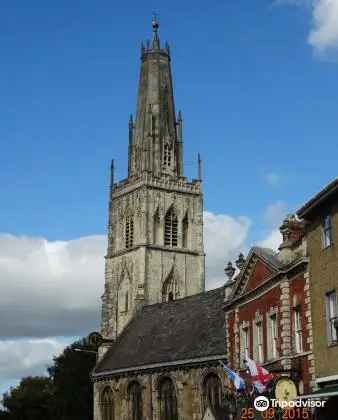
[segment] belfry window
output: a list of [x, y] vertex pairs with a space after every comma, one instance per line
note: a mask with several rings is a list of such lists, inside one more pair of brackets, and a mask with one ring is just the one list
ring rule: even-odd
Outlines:
[[160, 415], [161, 420], [178, 420], [177, 399], [174, 384], [170, 378], [166, 378], [160, 383], [159, 390], [160, 405], [161, 413], [161, 417]]
[[166, 166], [170, 167], [172, 162], [172, 151], [169, 145], [167, 144], [165, 144], [163, 148], [163, 162], [164, 166]]
[[129, 215], [126, 217], [125, 226], [125, 247], [128, 248], [132, 247], [133, 245], [134, 227], [133, 220], [131, 215]]
[[130, 420], [141, 420], [142, 418], [142, 400], [141, 387], [139, 383], [137, 382], [132, 382], [129, 387], [130, 412]]
[[204, 400], [205, 410], [208, 406], [211, 407], [220, 407], [222, 403], [222, 389], [221, 382], [218, 376], [214, 373], [210, 373], [205, 377], [203, 385]]
[[164, 240], [165, 247], [166, 246], [177, 247], [178, 241], [178, 222], [177, 217], [173, 211], [174, 210], [169, 210], [166, 215], [165, 218]]
[[100, 400], [101, 406], [102, 420], [113, 420], [115, 419], [114, 410], [114, 403], [113, 392], [110, 387], [107, 387], [103, 392], [101, 398], [101, 402]]

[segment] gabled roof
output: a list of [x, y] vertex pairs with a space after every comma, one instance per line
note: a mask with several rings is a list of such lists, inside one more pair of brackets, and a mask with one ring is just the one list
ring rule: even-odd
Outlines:
[[236, 278], [231, 299], [232, 300], [241, 295], [244, 290], [248, 288], [248, 283], [250, 280], [250, 276], [252, 276], [257, 262], [261, 262], [266, 268], [265, 273], [265, 278], [260, 278], [257, 280], [261, 283], [269, 277], [276, 273], [283, 267], [283, 263], [279, 257], [279, 253], [277, 253], [271, 249], [253, 246], [250, 251], [246, 259], [245, 265], [239, 274]]
[[225, 355], [226, 341], [225, 318], [222, 309], [224, 302], [224, 287], [173, 301], [145, 306], [138, 311], [93, 371], [93, 377], [100, 376], [112, 375], [134, 370], [147, 369], [156, 366], [172, 364], [178, 362], [201, 359], [205, 360], [219, 357]]

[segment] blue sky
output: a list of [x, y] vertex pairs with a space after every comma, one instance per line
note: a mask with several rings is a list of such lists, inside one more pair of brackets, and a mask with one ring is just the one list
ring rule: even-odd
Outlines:
[[[171, 46], [176, 108], [182, 110], [184, 120], [185, 172], [189, 178], [196, 176], [197, 151], [203, 156], [204, 208], [217, 215], [228, 215], [217, 219], [223, 226], [219, 233], [223, 242], [215, 241], [212, 214], [207, 215], [207, 242], [214, 244], [214, 252], [210, 252], [207, 264], [221, 274], [226, 260], [253, 241], [263, 239], [270, 232], [281, 212], [292, 212], [336, 176], [338, 145], [337, 139], [338, 79], [334, 53], [338, 39], [338, 0], [331, 1], [330, 22], [314, 20], [316, 10], [301, 5], [307, 0], [257, 1], [247, 0], [206, 2], [148, 1], [115, 2], [104, 0], [88, 1], [2, 0], [0, 8], [0, 187], [2, 194], [0, 210], [0, 233], [13, 235], [0, 235], [0, 275], [2, 295], [8, 308], [0, 304], [0, 316], [10, 317], [16, 315], [20, 323], [13, 323], [13, 330], [34, 341], [17, 343], [18, 333], [13, 333], [12, 342], [4, 342], [11, 334], [0, 327], [0, 359], [6, 360], [6, 380], [0, 383], [0, 392], [29, 371], [14, 369], [31, 348], [31, 375], [41, 371], [48, 357], [59, 351], [65, 343], [72, 341], [76, 330], [80, 336], [98, 325], [99, 298], [103, 289], [103, 257], [106, 244], [104, 236], [107, 223], [109, 170], [111, 158], [115, 159], [116, 179], [126, 177], [128, 129], [129, 114], [135, 113], [139, 68], [140, 43], [150, 37], [153, 7], [158, 7], [162, 43], [167, 39]], [[43, 322], [53, 325], [64, 315], [63, 323], [57, 332], [42, 329]], [[253, 221], [251, 230], [237, 221], [240, 215]], [[319, 0], [317, 8], [329, 1]], [[35, 339], [57, 340], [43, 343]], [[29, 313], [27, 301], [34, 305]], [[9, 358], [14, 368], [9, 370]], [[86, 236], [92, 239], [77, 239]]]
[[[151, 32], [150, 23], [153, 6], [157, 6], [160, 16], [160, 35], [162, 40], [169, 39], [172, 49], [176, 107], [183, 110], [184, 121], [186, 174], [192, 177], [197, 152], [202, 153], [205, 197], [205, 207], [213, 212], [234, 215], [248, 215], [254, 219], [259, 230], [264, 209], [273, 202], [283, 200], [291, 211], [334, 177], [337, 151], [336, 118], [338, 81], [336, 64], [317, 59], [306, 41], [311, 23], [309, 10], [286, 5], [276, 6], [270, 1], [215, 1], [211, 7], [202, 2], [151, 2], [69, 1], [63, 0], [56, 2], [7, 0], [2, 2], [0, 17], [1, 54], [0, 137], [2, 151], [0, 157], [0, 184], [3, 198], [0, 210], [0, 231], [16, 234], [39, 235], [51, 239], [67, 239], [106, 231], [107, 217], [107, 201], [110, 158], [115, 157], [118, 178], [125, 177], [128, 115], [135, 110], [136, 94], [139, 72], [139, 45]], [[279, 174], [280, 181], [275, 187], [264, 180], [263, 172]]]

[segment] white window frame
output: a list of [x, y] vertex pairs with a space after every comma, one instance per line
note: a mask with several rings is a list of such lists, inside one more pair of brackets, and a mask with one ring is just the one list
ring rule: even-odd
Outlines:
[[244, 327], [242, 330], [243, 348], [243, 354], [247, 357], [249, 357], [249, 327]]
[[328, 247], [333, 244], [332, 225], [332, 216], [330, 213], [323, 218], [322, 227], [323, 249], [327, 248]]
[[303, 351], [303, 343], [302, 324], [301, 309], [300, 305], [299, 305], [294, 308], [294, 327], [295, 347], [295, 352], [298, 353], [302, 353]]
[[271, 343], [271, 358], [276, 358], [278, 354], [277, 351], [278, 328], [277, 319], [277, 313], [274, 313], [270, 315], [270, 323]]
[[337, 295], [336, 290], [333, 290], [326, 294], [327, 322], [328, 339], [329, 345], [333, 345], [338, 344], [338, 328], [334, 326], [334, 321], [338, 319], [338, 314]]
[[261, 321], [257, 323], [256, 322], [257, 349], [258, 362], [261, 363], [264, 361], [264, 351], [263, 344], [264, 346], [263, 333], [263, 322]]

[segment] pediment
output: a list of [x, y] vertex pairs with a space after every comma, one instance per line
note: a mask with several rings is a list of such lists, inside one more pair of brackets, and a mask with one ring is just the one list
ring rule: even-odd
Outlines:
[[237, 277], [233, 291], [232, 300], [249, 292], [257, 287], [278, 272], [279, 268], [278, 263], [277, 254], [270, 250], [262, 248], [253, 247], [247, 257], [244, 267]]

